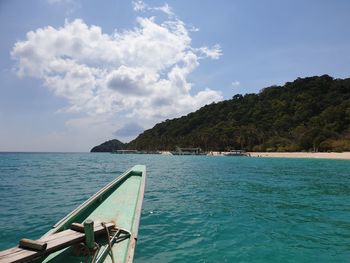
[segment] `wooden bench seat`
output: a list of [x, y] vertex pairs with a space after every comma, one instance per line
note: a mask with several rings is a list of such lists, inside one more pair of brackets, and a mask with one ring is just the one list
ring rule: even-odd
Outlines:
[[[11, 248], [4, 251], [0, 252], [0, 263], [30, 262], [31, 261], [42, 256], [47, 255], [54, 252], [78, 243], [85, 241], [85, 234], [75, 228], [75, 230], [65, 230], [42, 238], [36, 241], [36, 243], [41, 244], [46, 244], [46, 249], [41, 250], [33, 250], [25, 248], [17, 247]], [[99, 224], [94, 227], [94, 235], [96, 236], [102, 234], [106, 232], [105, 228]], [[114, 223], [107, 223], [106, 226], [108, 229], [114, 227]], [[29, 242], [27, 240], [23, 242]]]

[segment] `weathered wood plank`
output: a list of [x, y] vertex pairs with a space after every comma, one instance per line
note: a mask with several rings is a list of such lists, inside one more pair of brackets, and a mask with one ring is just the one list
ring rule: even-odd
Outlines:
[[84, 233], [84, 225], [82, 224], [76, 223], [72, 223], [70, 227], [70, 229], [78, 232]]
[[[0, 252], [0, 263], [18, 263], [29, 262], [34, 259], [49, 254], [67, 247], [77, 243], [83, 242], [85, 239], [85, 234], [70, 229], [54, 234], [50, 235], [38, 240], [40, 242], [47, 243], [46, 251], [34, 251], [17, 247], [13, 248]], [[96, 236], [101, 234], [106, 231], [102, 225], [98, 224], [94, 229], [94, 233]], [[111, 228], [115, 225], [112, 223], [108, 223], [105, 225], [109, 228]]]
[[19, 246], [20, 248], [29, 249], [37, 251], [44, 251], [46, 248], [48, 243], [36, 240], [25, 239], [21, 239], [19, 242]]

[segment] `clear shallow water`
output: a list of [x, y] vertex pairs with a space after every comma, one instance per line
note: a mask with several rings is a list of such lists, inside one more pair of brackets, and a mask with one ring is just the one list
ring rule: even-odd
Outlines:
[[337, 160], [218, 157], [140, 155], [117, 155], [96, 153], [70, 154], [10, 154], [0, 153], [0, 249], [5, 249], [17, 244], [21, 237], [38, 238], [48, 230], [51, 226], [107, 183], [135, 164], [147, 164], [147, 183], [138, 241], [135, 258], [135, 262], [348, 262], [350, 257], [350, 161]]

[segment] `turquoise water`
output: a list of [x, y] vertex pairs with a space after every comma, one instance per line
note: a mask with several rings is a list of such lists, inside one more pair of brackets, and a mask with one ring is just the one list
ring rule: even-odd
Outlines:
[[135, 164], [147, 164], [147, 183], [136, 254], [135, 262], [348, 262], [350, 258], [350, 161], [307, 159], [276, 159], [232, 157], [134, 155], [117, 155], [96, 153], [72, 154], [4, 154], [0, 155], [0, 250], [16, 245], [20, 237], [38, 238], [43, 234], [57, 221], [114, 178]]

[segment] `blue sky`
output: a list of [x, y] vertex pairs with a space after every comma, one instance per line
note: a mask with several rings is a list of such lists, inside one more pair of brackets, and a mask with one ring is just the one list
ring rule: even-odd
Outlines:
[[211, 102], [230, 98], [237, 93], [253, 93], [271, 85], [280, 85], [299, 77], [328, 74], [337, 78], [349, 78], [350, 64], [350, 1], [215, 1], [89, 1], [67, 0], [34, 0], [30, 1], [0, 0], [0, 92], [0, 151], [88, 151], [92, 146], [116, 137], [125, 142], [135, 137], [140, 131], [151, 127], [159, 121], [180, 116]]

